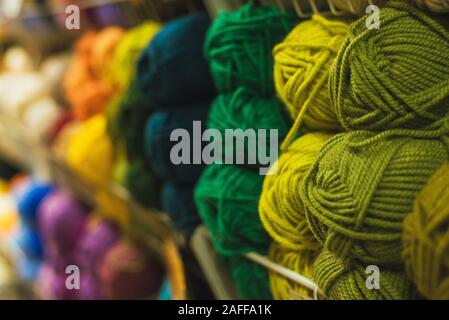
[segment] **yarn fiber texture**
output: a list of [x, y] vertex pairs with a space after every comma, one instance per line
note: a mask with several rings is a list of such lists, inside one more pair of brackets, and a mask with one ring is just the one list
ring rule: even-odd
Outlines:
[[123, 241], [120, 241], [110, 248], [102, 260], [99, 267], [99, 274], [100, 284], [105, 298], [118, 300], [121, 299], [141, 299], [150, 297], [151, 294], [155, 295], [158, 291], [161, 285], [164, 272], [161, 266], [147, 258], [142, 251], [136, 247]]
[[88, 182], [98, 186], [104, 186], [111, 180], [112, 174], [114, 155], [113, 148], [106, 131], [106, 118], [102, 115], [96, 115], [81, 124], [79, 128], [70, 138], [67, 150], [65, 157], [68, 165], [84, 179]]
[[270, 241], [258, 218], [257, 204], [262, 190], [263, 176], [251, 171], [241, 169], [235, 166], [229, 165], [212, 164], [205, 169], [198, 182], [195, 191], [195, 201], [200, 215], [210, 232], [215, 247], [220, 254], [227, 255], [237, 255], [248, 252], [255, 251], [266, 252]]
[[331, 66], [341, 46], [346, 38], [349, 27], [349, 21], [333, 18], [328, 18], [315, 14], [311, 20], [301, 22], [288, 34], [286, 38], [273, 49], [274, 62], [274, 76], [277, 93], [285, 104], [292, 118], [295, 122], [296, 132], [302, 122], [308, 129], [323, 130], [338, 130], [341, 126], [338, 121], [331, 103], [328, 82]]
[[314, 164], [315, 158], [327, 141], [331, 138], [330, 134], [317, 132], [303, 135], [296, 140], [283, 152], [279, 158], [272, 174], [265, 177], [261, 196], [259, 202], [259, 213], [260, 219], [265, 229], [275, 241], [284, 248], [296, 251], [313, 250], [317, 250], [319, 245], [310, 229], [306, 219], [304, 206], [299, 195], [301, 185], [311, 166]]
[[[313, 264], [318, 252], [314, 250], [291, 250], [275, 242], [273, 242], [270, 247], [268, 257], [271, 261], [311, 279], [313, 275]], [[313, 292], [301, 285], [288, 279], [274, 271], [270, 270], [269, 275], [270, 286], [274, 300], [302, 300], [309, 299], [313, 296]]]
[[316, 280], [319, 287], [324, 293], [328, 299], [343, 300], [406, 300], [418, 298], [415, 288], [402, 269], [393, 269], [379, 265], [380, 278], [379, 279], [379, 289], [369, 289], [367, 285], [368, 275], [367, 271], [368, 264], [364, 264], [357, 260], [346, 260], [338, 258], [332, 253], [324, 249], [316, 259], [313, 268], [313, 278]]
[[201, 221], [194, 201], [193, 186], [181, 186], [171, 183], [166, 183], [162, 189], [162, 210], [169, 215], [175, 228], [184, 231], [188, 235], [192, 235], [196, 228], [200, 223]]
[[241, 86], [252, 89], [265, 97], [271, 97], [274, 93], [274, 83], [272, 74], [273, 64], [272, 50], [275, 44], [279, 43], [296, 23], [295, 15], [282, 12], [273, 5], [256, 6], [249, 3], [234, 12], [221, 12], [212, 24], [208, 31], [204, 49], [216, 87], [219, 93], [228, 93]]
[[449, 215], [448, 200], [449, 202], [449, 163], [445, 162], [433, 175], [429, 180], [416, 199], [411, 213], [405, 218], [404, 225], [404, 230], [402, 239], [403, 249], [403, 255], [407, 272], [410, 277], [416, 285], [420, 293], [429, 299], [449, 299], [449, 251], [448, 247], [449, 243], [449, 231], [448, 227]]
[[441, 141], [409, 138], [376, 139], [376, 133], [361, 131], [356, 131], [351, 133], [341, 134], [330, 139], [317, 156], [300, 189], [300, 196], [305, 208], [306, 218], [313, 233], [319, 243], [341, 260], [359, 259], [363, 263], [396, 266], [402, 265], [401, 249], [401, 238], [404, 218], [411, 211], [414, 200], [429, 178], [443, 163], [448, 157], [447, 148]]
[[56, 191], [44, 199], [39, 209], [38, 215], [39, 227], [43, 239], [50, 247], [54, 248], [61, 255], [72, 252], [76, 244], [84, 230], [87, 220], [88, 209], [80, 203], [65, 191]]
[[[273, 129], [277, 130], [277, 139], [274, 144], [276, 149], [287, 133], [289, 124], [288, 117], [284, 112], [281, 102], [275, 97], [269, 98], [260, 98], [250, 90], [240, 87], [232, 93], [219, 95], [212, 104], [210, 112], [208, 116], [208, 127], [220, 130], [222, 139], [214, 142], [221, 145], [222, 155], [221, 159], [224, 164], [227, 159], [238, 165], [237, 157], [244, 159], [242, 166], [254, 169], [262, 165], [259, 156], [259, 144], [265, 147], [264, 157], [271, 155], [276, 150], [272, 150], [271, 143], [272, 143], [269, 129]], [[242, 130], [241, 134], [236, 133], [230, 144], [226, 140], [226, 129]], [[265, 130], [266, 134], [265, 143], [261, 142], [257, 133], [259, 129]], [[243, 155], [237, 153], [239, 143], [244, 146]], [[254, 137], [250, 139], [251, 135], [246, 134], [248, 129], [255, 131]], [[254, 158], [254, 164], [249, 164], [249, 158]]]
[[[339, 120], [345, 129], [350, 130], [362, 129], [377, 130], [399, 129], [420, 130], [419, 135], [440, 136], [448, 130], [449, 92], [449, 61], [446, 56], [449, 49], [449, 33], [440, 23], [423, 12], [405, 3], [393, 1], [380, 10], [381, 29], [367, 29], [364, 17], [351, 25], [350, 33], [343, 45], [332, 68], [329, 84], [333, 104]], [[402, 134], [411, 135], [411, 131], [406, 131]]]
[[[201, 152], [203, 144], [200, 137], [193, 136], [193, 121], [201, 121], [201, 130], [198, 134], [202, 135], [206, 123], [210, 102], [207, 101], [200, 104], [194, 105], [190, 107], [184, 107], [157, 112], [151, 115], [146, 124], [144, 139], [144, 151], [148, 162], [159, 178], [172, 182], [185, 185], [189, 185], [194, 184], [200, 175], [204, 167], [203, 160], [200, 164], [193, 163], [193, 157], [196, 152]], [[177, 141], [172, 141], [171, 136], [173, 131], [179, 129], [184, 129], [189, 136], [188, 142], [183, 138]], [[172, 154], [174, 146], [182, 144], [183, 148], [175, 155], [187, 160], [187, 163], [174, 164], [172, 158]], [[201, 149], [196, 151], [195, 144], [199, 144]]]
[[203, 100], [214, 95], [213, 83], [209, 73], [208, 66], [203, 56], [202, 50], [206, 32], [210, 24], [210, 18], [204, 14], [197, 14], [174, 20], [163, 27], [144, 50], [137, 63], [137, 79], [143, 94], [150, 105], [159, 108], [169, 108]]

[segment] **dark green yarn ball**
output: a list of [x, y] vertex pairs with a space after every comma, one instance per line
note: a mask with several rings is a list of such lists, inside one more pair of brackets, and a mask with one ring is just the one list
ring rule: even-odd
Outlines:
[[125, 176], [124, 183], [125, 188], [129, 191], [133, 199], [146, 208], [160, 208], [160, 188], [161, 182], [150, 168], [146, 166], [142, 160], [135, 160], [130, 162]]
[[204, 48], [206, 58], [209, 60], [210, 69], [219, 93], [229, 93], [241, 85], [255, 90], [265, 96], [270, 96], [274, 94], [274, 83], [272, 74], [273, 66], [272, 48], [279, 43], [294, 26], [297, 21], [292, 14], [282, 12], [273, 5], [256, 6], [250, 3], [235, 11], [229, 12], [221, 12], [212, 24], [208, 31]]

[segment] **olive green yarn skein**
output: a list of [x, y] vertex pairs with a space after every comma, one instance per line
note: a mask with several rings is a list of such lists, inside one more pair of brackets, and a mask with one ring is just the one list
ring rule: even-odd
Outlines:
[[[395, 300], [412, 299], [417, 298], [417, 293], [412, 283], [401, 268], [394, 269], [383, 266], [378, 266], [378, 270], [374, 269], [369, 269], [370, 264], [365, 264], [355, 260], [338, 258], [332, 253], [324, 249], [316, 259], [313, 268], [313, 277], [325, 295], [327, 299], [336, 300]], [[370, 276], [376, 277], [375, 272], [379, 271], [379, 279], [370, 278]]]
[[214, 79], [219, 94], [231, 92], [241, 86], [254, 90], [264, 97], [271, 97], [274, 93], [274, 82], [272, 73], [273, 65], [272, 48], [280, 42], [295, 24], [297, 20], [293, 14], [282, 12], [273, 5], [257, 6], [250, 2], [237, 10], [229, 12], [221, 12], [212, 24], [208, 31], [204, 47], [205, 56], [209, 63], [211, 73]]
[[356, 131], [338, 135], [328, 141], [319, 154], [304, 181], [300, 191], [300, 195], [306, 209], [305, 213], [310, 227], [317, 240], [327, 249], [340, 259], [357, 259], [361, 262], [385, 265], [402, 265], [401, 249], [401, 238], [404, 218], [411, 211], [414, 200], [429, 178], [442, 164], [448, 158], [447, 147], [439, 140], [408, 138], [398, 138], [380, 139], [374, 132]]
[[414, 202], [413, 210], [406, 218], [404, 222], [404, 230], [402, 239], [403, 247], [403, 255], [407, 272], [410, 277], [416, 285], [420, 293], [430, 299], [449, 299], [449, 162], [445, 162], [441, 168], [436, 171], [422, 190]]
[[[250, 90], [241, 87], [232, 93], [220, 95], [213, 101], [208, 118], [208, 127], [220, 130], [222, 141], [217, 141], [221, 146], [223, 163], [227, 160], [233, 160], [232, 163], [250, 169], [254, 170], [262, 166], [267, 167], [269, 163], [262, 163], [262, 159], [259, 155], [267, 159], [276, 152], [278, 152], [278, 146], [287, 133], [290, 122], [281, 103], [276, 97], [266, 98], [260, 98]], [[226, 141], [226, 133], [229, 129], [233, 130], [235, 138]], [[258, 133], [261, 128], [266, 135], [263, 139]], [[277, 138], [271, 134], [273, 130], [276, 130]], [[242, 164], [238, 164], [237, 159], [244, 160]], [[245, 154], [238, 154], [240, 149]], [[244, 146], [241, 148], [237, 148], [240, 144]], [[262, 151], [259, 147], [266, 148]]]
[[[349, 36], [344, 43], [333, 65], [329, 83], [332, 101], [339, 120], [346, 130], [366, 129], [371, 130], [405, 129], [427, 131], [429, 136], [438, 137], [448, 131], [449, 103], [449, 60], [447, 56], [449, 49], [449, 32], [439, 22], [422, 11], [402, 2], [392, 1], [380, 10], [380, 29], [367, 29], [366, 18], [362, 18], [351, 26]], [[402, 132], [406, 135], [411, 135], [411, 132]]]

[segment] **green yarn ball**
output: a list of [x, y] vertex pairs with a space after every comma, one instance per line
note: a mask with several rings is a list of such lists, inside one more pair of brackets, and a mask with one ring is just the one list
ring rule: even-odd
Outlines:
[[329, 81], [332, 101], [339, 120], [345, 129], [350, 130], [364, 129], [375, 130], [398, 129], [417, 129], [431, 131], [431, 136], [439, 136], [448, 131], [449, 103], [449, 33], [444, 26], [424, 12], [405, 3], [393, 1], [380, 10], [380, 29], [367, 29], [365, 16], [351, 26], [348, 38], [344, 43], [333, 65]]
[[379, 287], [370, 289], [369, 285], [375, 284], [370, 277], [375, 276], [374, 272], [367, 268], [370, 264], [364, 264], [357, 261], [345, 260], [341, 260], [332, 253], [324, 249], [318, 256], [314, 264], [314, 278], [327, 299], [336, 300], [400, 300], [417, 298], [417, 294], [415, 288], [402, 269], [390, 269], [382, 266], [378, 266], [379, 276]]
[[357, 259], [364, 263], [391, 265], [402, 265], [401, 250], [401, 239], [404, 218], [411, 211], [414, 200], [432, 174], [448, 157], [447, 147], [439, 140], [389, 137], [384, 138], [371, 132], [357, 131], [335, 136], [322, 148], [301, 187], [300, 195], [305, 207], [306, 217], [313, 234], [324, 247], [341, 259]]
[[273, 66], [272, 48], [281, 41], [288, 32], [292, 29], [296, 22], [293, 14], [282, 12], [273, 5], [256, 6], [250, 3], [233, 12], [221, 12], [212, 24], [208, 31], [205, 43], [205, 56], [209, 61], [210, 69], [219, 93], [229, 93], [241, 85], [255, 90], [265, 96], [270, 96], [274, 94], [274, 83], [272, 74]]
[[258, 201], [262, 190], [263, 176], [251, 171], [245, 170], [235, 166], [229, 165], [212, 164], [204, 170], [195, 188], [195, 200], [199, 214], [211, 234], [213, 244], [219, 253], [225, 255], [237, 255], [251, 251], [266, 252], [271, 240], [262, 226], [258, 214]]
[[142, 159], [144, 158], [144, 133], [146, 121], [147, 119], [154, 111], [147, 103], [140, 90], [136, 82], [134, 81], [123, 95], [117, 112], [116, 123], [111, 125], [112, 130], [115, 130], [113, 134], [117, 136], [125, 145], [127, 154], [129, 159], [137, 158]]
[[[257, 168], [262, 165], [267, 165], [266, 160], [262, 164], [258, 154], [260, 153], [259, 144], [265, 148], [265, 152], [261, 153], [263, 157], [267, 157], [277, 152], [278, 146], [288, 132], [289, 122], [282, 105], [276, 97], [262, 99], [247, 89], [240, 87], [235, 92], [218, 96], [214, 101], [211, 108], [208, 119], [208, 127], [218, 129], [221, 134], [222, 140], [215, 141], [221, 145], [222, 155], [222, 161], [228, 160], [232, 159], [232, 163], [237, 164], [237, 157], [244, 159], [244, 167]], [[227, 129], [241, 130], [231, 141], [226, 141], [225, 136]], [[259, 141], [258, 129], [262, 129], [267, 135]], [[275, 129], [277, 133], [277, 139], [270, 137], [270, 129]], [[237, 147], [240, 143], [243, 147], [244, 151], [243, 155], [237, 152]], [[253, 164], [249, 164], [249, 159], [254, 159]]]
[[125, 175], [124, 184], [125, 188], [129, 191], [133, 199], [146, 208], [160, 208], [160, 188], [161, 184], [160, 181], [152, 170], [141, 160], [135, 160], [130, 162]]
[[238, 256], [231, 256], [227, 257], [223, 256], [221, 259], [226, 267], [229, 271], [230, 275], [233, 280], [241, 298], [246, 299], [269, 300], [273, 299], [269, 283], [268, 270], [264, 267], [249, 260], [244, 257]]

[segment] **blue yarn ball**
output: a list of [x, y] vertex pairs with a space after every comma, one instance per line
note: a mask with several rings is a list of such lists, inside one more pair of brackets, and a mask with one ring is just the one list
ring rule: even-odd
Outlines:
[[203, 47], [206, 33], [210, 24], [210, 18], [204, 14], [198, 14], [181, 18], [168, 23], [152, 40], [142, 53], [137, 63], [137, 79], [141, 89], [147, 100], [154, 108], [160, 108], [173, 107], [199, 101], [207, 97], [211, 97], [215, 94], [215, 90], [212, 78], [209, 72], [209, 68], [203, 54]]
[[39, 234], [36, 230], [30, 228], [24, 225], [23, 224], [19, 232], [18, 239], [18, 244], [28, 258], [40, 260], [43, 256], [43, 247], [42, 240]]
[[16, 198], [17, 204], [18, 212], [23, 223], [33, 228], [36, 224], [37, 211], [40, 204], [45, 197], [54, 191], [54, 186], [44, 183], [34, 181], [30, 181], [30, 182], [24, 189], [20, 191]]
[[[203, 161], [199, 164], [193, 164], [193, 146], [194, 142], [198, 144], [203, 148], [204, 143], [193, 138], [193, 121], [201, 121], [201, 135], [203, 130], [207, 129], [207, 118], [210, 102], [206, 102], [193, 108], [181, 108], [175, 109], [165, 112], [155, 112], [147, 121], [145, 130], [144, 147], [145, 156], [149, 164], [159, 178], [178, 184], [190, 185], [196, 182], [204, 167]], [[174, 129], [184, 129], [189, 133], [190, 139], [190, 155], [188, 164], [174, 164], [170, 156], [172, 148], [179, 143], [176, 141], [170, 141], [170, 135]], [[180, 152], [181, 156], [184, 153]]]
[[167, 183], [163, 186], [162, 193], [162, 207], [164, 212], [168, 214], [175, 228], [183, 231], [188, 235], [193, 234], [194, 230], [201, 222], [194, 200], [193, 191], [194, 190], [193, 186], [179, 186], [171, 183]]

